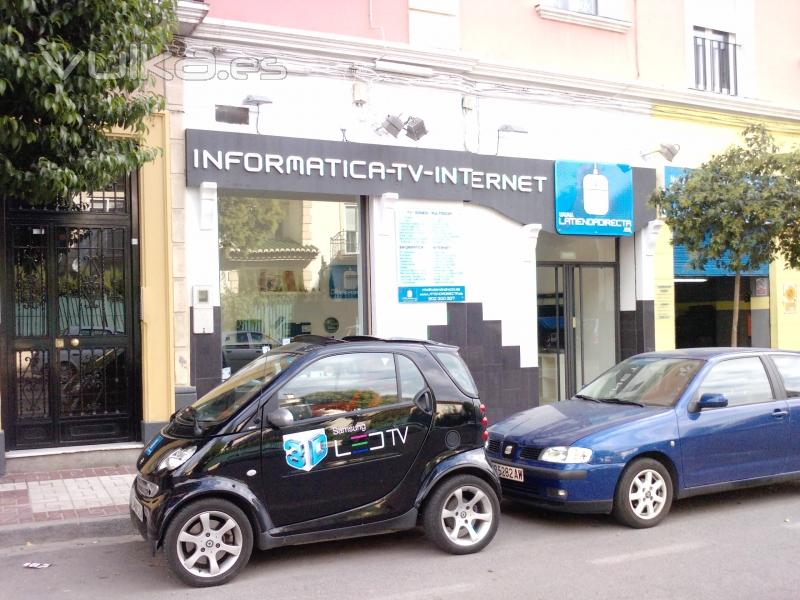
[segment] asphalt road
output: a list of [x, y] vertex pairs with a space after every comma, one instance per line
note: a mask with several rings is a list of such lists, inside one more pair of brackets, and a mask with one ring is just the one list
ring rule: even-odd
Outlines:
[[[194, 589], [186, 587], [168, 571], [163, 553], [151, 558], [144, 543], [136, 536], [58, 543], [33, 547], [0, 549], [0, 599], [45, 599], [202, 598], [335, 600], [489, 599], [616, 599], [658, 600], [663, 599], [797, 599], [800, 595], [800, 483], [690, 499], [676, 503], [666, 521], [652, 530], [632, 530], [616, 524], [610, 517], [567, 515], [538, 511], [515, 505], [504, 505], [500, 529], [493, 543], [480, 554], [459, 557], [440, 553], [417, 531], [392, 535], [254, 553], [249, 565], [235, 580], [222, 588]], [[29, 561], [53, 563], [48, 569], [26, 569], [22, 564]]]

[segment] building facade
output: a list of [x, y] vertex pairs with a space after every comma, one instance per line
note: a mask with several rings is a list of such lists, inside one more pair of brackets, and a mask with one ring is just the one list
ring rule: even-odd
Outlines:
[[[179, 29], [163, 83], [168, 112], [160, 130], [166, 153], [159, 167], [164, 201], [142, 201], [130, 227], [141, 225], [139, 259], [142, 314], [157, 305], [163, 313], [153, 322], [127, 317], [143, 355], [142, 369], [129, 374], [142, 393], [133, 397], [127, 440], [150, 438], [176, 408], [202, 394], [258, 354], [299, 333], [429, 338], [460, 345], [493, 418], [565, 397], [618, 360], [640, 351], [675, 347], [687, 312], [704, 310], [677, 267], [669, 233], [647, 201], [655, 188], [667, 182], [672, 168], [692, 168], [733, 141], [748, 122], [763, 120], [785, 145], [794, 143], [799, 122], [797, 65], [790, 42], [795, 36], [800, 8], [773, 0], [658, 1], [654, 0], [504, 0], [361, 0], [354, 2], [304, 2], [178, 1]], [[753, 278], [743, 342], [800, 347], [790, 296], [798, 274], [773, 264]], [[10, 382], [2, 392], [7, 449], [19, 450], [18, 389]], [[16, 340], [5, 333], [4, 364], [10, 373]]]

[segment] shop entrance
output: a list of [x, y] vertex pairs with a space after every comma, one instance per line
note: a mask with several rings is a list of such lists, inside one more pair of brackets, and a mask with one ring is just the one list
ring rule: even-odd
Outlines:
[[615, 265], [583, 264], [539, 264], [537, 271], [537, 302], [539, 357], [539, 404], [551, 403], [571, 397], [583, 386], [615, 363], [617, 355], [617, 307], [615, 287]]
[[132, 245], [136, 243], [134, 178], [128, 177], [102, 191], [78, 195], [67, 204], [54, 209], [7, 206], [4, 222], [5, 244], [3, 302], [4, 338], [3, 342], [4, 420], [10, 450], [131, 440], [137, 438], [140, 403], [137, 369], [138, 359], [134, 317], [138, 310], [138, 273]]

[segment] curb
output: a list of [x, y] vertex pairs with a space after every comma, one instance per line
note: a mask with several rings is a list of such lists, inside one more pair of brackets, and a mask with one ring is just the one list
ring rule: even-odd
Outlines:
[[129, 515], [115, 515], [110, 516], [49, 522], [37, 522], [4, 526], [0, 526], [0, 548], [4, 548], [16, 546], [24, 546], [28, 544], [40, 544], [86, 538], [123, 536], [138, 533], [134, 528]]

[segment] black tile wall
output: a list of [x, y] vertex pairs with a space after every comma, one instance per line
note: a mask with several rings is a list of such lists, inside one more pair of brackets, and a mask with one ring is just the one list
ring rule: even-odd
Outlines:
[[[220, 307], [214, 307], [214, 333], [199, 334], [191, 333], [190, 368], [190, 380], [192, 385], [196, 387], [198, 399], [221, 382], [222, 359], [221, 338], [221, 316]], [[192, 308], [190, 328], [193, 332], [193, 310]]]
[[537, 367], [521, 368], [520, 363], [520, 351], [518, 346], [502, 346], [500, 320], [483, 320], [483, 308], [481, 303], [450, 303], [447, 307], [448, 322], [447, 326], [429, 326], [428, 337], [432, 340], [459, 346], [461, 354], [471, 371], [482, 400], [486, 404], [490, 421], [495, 422], [516, 412], [538, 405], [538, 371]]

